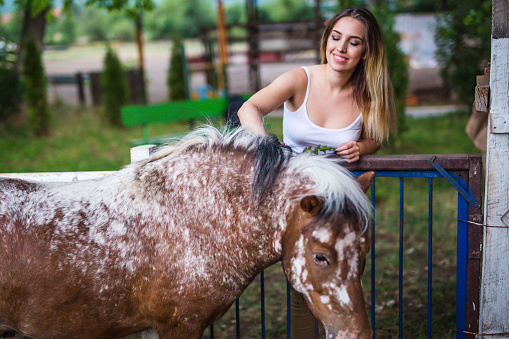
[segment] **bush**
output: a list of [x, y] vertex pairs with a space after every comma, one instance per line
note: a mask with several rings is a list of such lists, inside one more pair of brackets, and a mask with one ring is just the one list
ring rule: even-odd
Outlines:
[[117, 56], [111, 48], [108, 49], [104, 59], [104, 69], [101, 78], [102, 90], [103, 88], [104, 110], [105, 116], [109, 123], [115, 126], [122, 126], [121, 117], [121, 107], [127, 103], [128, 99], [128, 88], [126, 76], [120, 61]]
[[169, 100], [172, 101], [181, 100], [185, 100], [188, 98], [186, 84], [186, 76], [184, 68], [183, 59], [183, 45], [181, 39], [178, 37], [174, 37], [172, 49], [170, 63], [170, 67], [168, 73], [167, 82], [169, 93]]
[[11, 116], [18, 112], [22, 97], [22, 90], [18, 72], [15, 66], [16, 55], [14, 51], [15, 45], [6, 39], [0, 38], [0, 122], [4, 122]]
[[435, 41], [437, 45], [437, 58], [440, 64], [442, 79], [455, 93], [459, 101], [464, 104], [471, 105], [474, 100], [474, 90], [476, 83], [476, 75], [483, 74], [483, 69], [491, 55], [490, 47], [491, 39], [491, 0], [465, 0], [460, 2], [448, 2], [447, 13], [440, 17], [435, 36]]
[[46, 83], [44, 71], [42, 63], [41, 53], [38, 49], [34, 40], [30, 39], [26, 41], [25, 50], [25, 56], [23, 62], [23, 77], [25, 90], [24, 94], [27, 105], [30, 126], [33, 133], [37, 136], [43, 136], [48, 134], [49, 130], [49, 122], [50, 118], [47, 101], [46, 88]]

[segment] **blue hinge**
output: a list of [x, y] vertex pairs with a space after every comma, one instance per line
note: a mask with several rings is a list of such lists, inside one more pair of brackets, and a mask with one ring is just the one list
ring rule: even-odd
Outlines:
[[469, 204], [478, 209], [481, 205], [481, 203], [477, 201], [462, 187], [456, 181], [436, 160], [436, 156], [434, 156], [427, 160], [429, 161], [428, 162], [457, 190], [459, 194], [460, 194], [466, 199]]

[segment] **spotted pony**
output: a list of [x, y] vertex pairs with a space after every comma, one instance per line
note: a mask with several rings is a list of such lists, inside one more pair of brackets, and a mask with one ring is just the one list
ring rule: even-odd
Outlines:
[[361, 282], [362, 269], [369, 243], [366, 228], [371, 206], [364, 193], [368, 188], [374, 173], [363, 174], [356, 180], [334, 159], [305, 154], [297, 155], [280, 146], [276, 138], [256, 136], [239, 129], [225, 133], [208, 126], [191, 133], [177, 144], [166, 147], [146, 160], [131, 164], [112, 174], [98, 179], [69, 183], [38, 183], [13, 179], [0, 179], [0, 332], [14, 330], [33, 338], [119, 338], [154, 327], [160, 338], [200, 338], [205, 329], [224, 314], [254, 278], [265, 268], [281, 260], [288, 280], [297, 291], [303, 294], [313, 313], [323, 325], [329, 338], [364, 338], [370, 335]]

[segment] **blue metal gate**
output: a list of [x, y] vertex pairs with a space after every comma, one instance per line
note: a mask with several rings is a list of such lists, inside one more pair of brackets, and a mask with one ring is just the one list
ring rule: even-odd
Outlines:
[[[428, 178], [428, 257], [427, 337], [441, 334], [432, 332], [432, 293], [433, 259], [432, 255], [433, 213], [433, 178], [445, 178], [458, 191], [457, 228], [456, 305], [456, 338], [474, 338], [473, 333], [478, 333], [480, 268], [482, 229], [476, 224], [482, 221], [481, 210], [481, 155], [452, 154], [448, 155], [365, 156], [358, 163], [345, 165], [357, 176], [366, 171], [375, 171], [375, 178], [385, 177], [398, 178], [400, 199], [399, 218], [398, 316], [399, 338], [403, 337], [403, 269], [404, 253], [403, 249], [404, 227], [404, 188], [405, 178]], [[375, 283], [376, 225], [375, 220], [377, 211], [375, 203], [376, 187], [376, 180], [372, 179], [371, 198], [374, 209], [371, 227], [371, 323], [374, 339], [377, 333], [375, 307]], [[260, 286], [261, 338], [266, 338], [265, 311], [265, 291], [264, 272], [260, 276]], [[235, 310], [237, 339], [241, 337], [239, 302], [237, 300]], [[290, 314], [289, 289], [287, 286], [287, 337], [290, 338]], [[214, 338], [214, 329], [211, 325], [209, 337]], [[316, 333], [318, 338], [318, 325]]]

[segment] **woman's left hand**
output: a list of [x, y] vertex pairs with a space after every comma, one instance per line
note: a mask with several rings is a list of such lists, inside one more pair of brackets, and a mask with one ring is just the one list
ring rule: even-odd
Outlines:
[[354, 141], [351, 141], [346, 143], [342, 144], [336, 148], [336, 154], [340, 155], [343, 159], [350, 163], [354, 162], [359, 160], [361, 153], [360, 146], [358, 142]]

